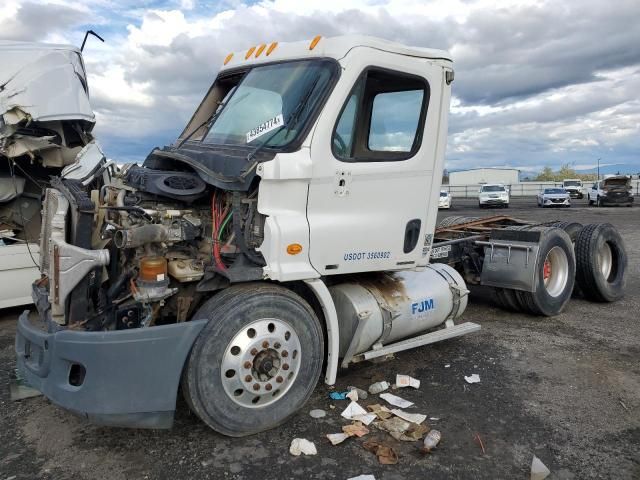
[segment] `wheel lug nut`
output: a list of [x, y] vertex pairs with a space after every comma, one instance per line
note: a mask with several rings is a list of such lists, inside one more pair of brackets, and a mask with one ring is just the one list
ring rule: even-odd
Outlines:
[[269, 391], [272, 389], [272, 385], [271, 384], [267, 384], [265, 387], [266, 390]]
[[267, 341], [263, 341], [262, 346], [265, 349], [269, 347], [269, 342]]
[[247, 382], [251, 382], [253, 379], [254, 378], [250, 375], [246, 375], [248, 376], [245, 376], [245, 381]]
[[278, 383], [282, 383], [283, 382], [283, 378], [282, 376], [278, 376], [276, 379], [277, 384]]
[[284, 350], [281, 352], [281, 356], [285, 358], [288, 356], [288, 351]]
[[289, 365], [285, 363], [285, 364], [282, 365], [282, 369], [286, 371], [287, 370], [289, 369]]
[[256, 348], [252, 348], [254, 349], [251, 349], [250, 354], [254, 356], [258, 354], [258, 350]]
[[256, 382], [253, 386], [253, 391], [254, 389], [256, 391], [260, 389], [260, 385], [257, 383]]
[[244, 362], [244, 365], [243, 365], [245, 369], [250, 369], [252, 367], [252, 363], [249, 361]]
[[278, 342], [277, 342], [275, 343], [274, 344], [274, 348], [279, 349], [281, 346], [282, 345]]

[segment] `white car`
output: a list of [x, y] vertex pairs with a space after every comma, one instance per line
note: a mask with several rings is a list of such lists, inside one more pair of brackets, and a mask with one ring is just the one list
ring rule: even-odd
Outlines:
[[630, 177], [625, 175], [612, 175], [602, 180], [594, 183], [592, 187], [588, 192], [587, 196], [589, 205], [595, 205], [599, 207], [607, 205], [625, 205], [629, 207], [633, 205], [634, 200]]
[[504, 208], [508, 208], [509, 204], [509, 190], [502, 184], [485, 184], [481, 186], [479, 193], [478, 200], [479, 209], [489, 206], [501, 206]]
[[439, 203], [439, 208], [442, 209], [449, 209], [451, 208], [452, 198], [451, 194], [447, 191], [445, 190], [441, 190], [440, 192]]
[[538, 207], [549, 207], [553, 206], [564, 207], [571, 207], [570, 197], [570, 193], [563, 188], [546, 188], [537, 194], [537, 203]]

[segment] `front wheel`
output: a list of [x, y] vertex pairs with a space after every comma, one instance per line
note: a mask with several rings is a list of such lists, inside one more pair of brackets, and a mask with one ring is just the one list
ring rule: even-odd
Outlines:
[[193, 318], [207, 318], [209, 321], [195, 342], [184, 370], [182, 386], [187, 402], [196, 415], [211, 428], [223, 434], [236, 437], [245, 436], [273, 428], [283, 423], [306, 402], [312, 393], [320, 376], [324, 355], [323, 333], [319, 320], [307, 302], [298, 295], [283, 287], [264, 283], [253, 283], [231, 287], [209, 300], [199, 310]]
[[596, 200], [596, 206], [598, 207], [602, 207], [603, 205], [603, 203], [601, 197], [598, 196]]

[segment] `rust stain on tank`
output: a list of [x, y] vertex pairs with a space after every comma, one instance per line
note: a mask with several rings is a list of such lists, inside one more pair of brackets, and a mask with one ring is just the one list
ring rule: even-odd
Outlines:
[[404, 284], [401, 279], [393, 273], [384, 272], [360, 277], [359, 281], [361, 285], [383, 299], [387, 305], [394, 307], [409, 300]]

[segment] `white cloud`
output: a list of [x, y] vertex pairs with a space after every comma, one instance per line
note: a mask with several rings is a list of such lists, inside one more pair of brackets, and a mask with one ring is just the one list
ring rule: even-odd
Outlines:
[[575, 0], [562, 3], [536, 0], [311, 0], [303, 2], [292, 0], [262, 1], [253, 5], [231, 0], [207, 8], [191, 0], [169, 0], [164, 4], [153, 2], [153, 8], [109, 0], [88, 0], [80, 5], [70, 0], [19, 2], [7, 0], [0, 5], [0, 31], [11, 38], [64, 41], [79, 44], [88, 20], [108, 41], [104, 44], [92, 40], [85, 54], [93, 103], [99, 122], [95, 133], [106, 136], [103, 143], [126, 156], [143, 155], [157, 142], [171, 143], [206, 91], [226, 53], [270, 40], [286, 41], [348, 33], [378, 34], [403, 43], [449, 49], [454, 54], [456, 73], [452, 100], [448, 157], [449, 166], [518, 164], [535, 166], [573, 161], [588, 165], [604, 151], [621, 161], [634, 161], [630, 152], [640, 147], [640, 105], [636, 95], [640, 88], [640, 50], [630, 47], [640, 44], [640, 32], [636, 24], [640, 9], [637, 0], [618, 0], [615, 7], [597, 0]]

